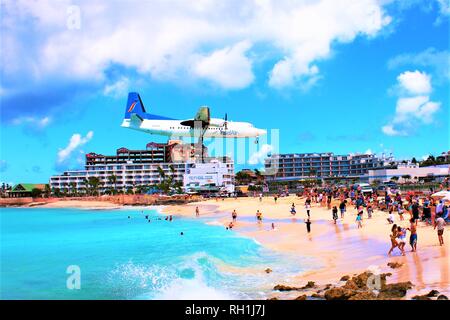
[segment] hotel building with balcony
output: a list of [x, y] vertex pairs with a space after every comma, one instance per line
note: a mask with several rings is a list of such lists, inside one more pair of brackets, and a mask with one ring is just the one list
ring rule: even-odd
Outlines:
[[[107, 156], [94, 153], [86, 153], [86, 162], [83, 170], [69, 170], [50, 178], [50, 187], [54, 190], [58, 189], [62, 192], [73, 192], [84, 193], [86, 189], [86, 181], [91, 177], [97, 177], [100, 181], [99, 191], [102, 193], [112, 188], [118, 191], [125, 191], [141, 186], [150, 186], [159, 184], [163, 179], [160, 174], [161, 168], [166, 177], [172, 176], [174, 182], [184, 183], [184, 175], [189, 172], [198, 165], [198, 156], [195, 151], [195, 144], [184, 144], [180, 141], [170, 140], [167, 144], [153, 143], [146, 144], [146, 150], [131, 150], [124, 148], [118, 148], [115, 155]], [[210, 166], [212, 170], [206, 171], [210, 173], [219, 170], [221, 187], [229, 192], [234, 192], [234, 161], [228, 157], [207, 157], [207, 148], [203, 148], [204, 162], [201, 166]], [[116, 176], [116, 182], [112, 181], [111, 176]], [[221, 163], [220, 167], [216, 163]]]
[[330, 152], [325, 153], [311, 153], [289, 154], [274, 154], [265, 159], [266, 178], [275, 181], [286, 181], [301, 180], [313, 178], [346, 178], [367, 179], [368, 171], [384, 167], [393, 158], [379, 158], [372, 154], [358, 154], [336, 155]]

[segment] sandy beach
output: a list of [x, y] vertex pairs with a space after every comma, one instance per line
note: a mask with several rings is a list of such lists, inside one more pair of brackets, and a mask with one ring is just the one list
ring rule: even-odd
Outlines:
[[118, 209], [124, 206], [105, 201], [91, 201], [73, 200], [67, 201], [61, 200], [63, 201], [59, 201], [51, 202], [36, 206], [40, 208], [70, 208], [93, 209]]
[[[311, 233], [307, 233], [304, 220], [307, 216], [304, 206], [304, 199], [294, 196], [279, 198], [276, 204], [272, 197], [264, 197], [260, 203], [259, 198], [215, 199], [179, 206], [165, 206], [162, 213], [182, 216], [195, 217], [195, 207], [199, 207], [201, 217], [217, 217], [217, 222], [226, 226], [231, 220], [231, 212], [235, 209], [239, 215], [233, 231], [256, 240], [264, 246], [273, 250], [317, 259], [317, 268], [301, 273], [288, 285], [293, 286], [302, 286], [309, 281], [314, 281], [318, 284], [337, 284], [342, 276], [359, 274], [369, 269], [392, 274], [387, 280], [388, 283], [411, 281], [414, 285], [405, 298], [428, 293], [432, 288], [448, 296], [450, 292], [449, 259], [449, 225], [444, 233], [445, 245], [439, 246], [436, 230], [419, 221], [418, 232], [418, 252], [412, 253], [408, 243], [405, 247], [407, 251], [405, 256], [400, 255], [399, 249], [395, 249], [391, 257], [387, 255], [390, 245], [389, 233], [392, 226], [386, 221], [387, 213], [376, 210], [370, 220], [364, 211], [363, 229], [358, 229], [355, 222], [356, 210], [349, 205], [344, 219], [338, 219], [336, 226], [333, 222], [331, 210], [314, 204], [311, 211]], [[394, 222], [404, 227], [409, 227], [409, 215], [405, 214], [405, 220], [400, 222], [397, 214]], [[263, 213], [263, 224], [257, 224], [255, 217], [256, 209]], [[295, 203], [297, 213], [294, 217], [290, 212], [291, 203]], [[394, 269], [388, 266], [390, 262], [401, 263], [401, 267]], [[270, 226], [275, 223], [275, 230]], [[273, 296], [280, 296], [275, 292]]]

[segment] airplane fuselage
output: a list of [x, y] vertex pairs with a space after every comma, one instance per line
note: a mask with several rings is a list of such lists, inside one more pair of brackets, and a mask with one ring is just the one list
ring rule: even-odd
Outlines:
[[[151, 134], [182, 137], [197, 136], [198, 131], [188, 126], [184, 126], [180, 124], [180, 120], [151, 120], [145, 119], [139, 122], [136, 122], [131, 119], [124, 119], [121, 126], [127, 128], [142, 131]], [[232, 138], [258, 137], [266, 134], [266, 130], [255, 128], [252, 124], [245, 122], [236, 122], [228, 121], [225, 126], [222, 119], [213, 118], [210, 125], [204, 129], [204, 137]]]

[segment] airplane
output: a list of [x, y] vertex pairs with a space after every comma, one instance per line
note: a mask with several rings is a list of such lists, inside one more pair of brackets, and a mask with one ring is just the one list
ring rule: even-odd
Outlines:
[[198, 135], [201, 140], [205, 137], [230, 138], [246, 138], [255, 137], [258, 144], [258, 137], [267, 134], [267, 130], [255, 128], [251, 123], [245, 122], [236, 122], [228, 121], [226, 113], [224, 119], [214, 118], [210, 118], [210, 111], [208, 107], [201, 107], [194, 118], [190, 119], [179, 120], [153, 114], [147, 113], [143, 103], [139, 94], [135, 92], [129, 92], [124, 118], [121, 126], [123, 127], [159, 135], [180, 137], [185, 136], [193, 137]]

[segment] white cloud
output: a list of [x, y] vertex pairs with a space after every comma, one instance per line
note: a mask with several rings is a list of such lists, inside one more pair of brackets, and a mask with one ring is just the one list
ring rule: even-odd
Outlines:
[[405, 132], [399, 131], [396, 130], [392, 124], [388, 124], [382, 127], [382, 132], [387, 135], [390, 136], [402, 136], [406, 135]]
[[273, 148], [271, 145], [267, 144], [263, 144], [258, 151], [254, 152], [249, 158], [248, 163], [252, 165], [263, 163], [269, 152], [270, 153], [273, 149]]
[[120, 79], [113, 83], [105, 86], [103, 90], [103, 94], [109, 96], [111, 96], [115, 98], [122, 97], [126, 95], [130, 86], [130, 82], [128, 78], [124, 77], [121, 77]]
[[368, 148], [364, 154], [368, 155], [372, 155], [373, 153], [371, 149], [369, 147], [369, 150]]
[[399, 97], [396, 104], [395, 114], [391, 122], [381, 128], [383, 133], [390, 136], [406, 136], [411, 129], [415, 129], [419, 124], [428, 124], [432, 123], [434, 114], [440, 109], [441, 103], [430, 101], [429, 93], [432, 91], [431, 78], [427, 73], [417, 71], [407, 71], [401, 74], [397, 78], [398, 84], [396, 88], [398, 91]]
[[416, 53], [412, 53], [402, 54], [390, 59], [388, 62], [388, 67], [392, 69], [405, 66], [411, 66], [411, 65], [428, 68], [433, 71], [433, 75], [439, 79], [450, 79], [450, 52], [446, 50], [443, 51], [439, 51], [432, 47], [420, 52]]
[[448, 0], [437, 0], [440, 8], [440, 13], [446, 16], [450, 16], [450, 1]]
[[57, 163], [61, 164], [61, 163], [65, 162], [74, 151], [91, 140], [93, 136], [93, 131], [89, 131], [86, 135], [87, 136], [83, 137], [78, 133], [73, 134], [70, 139], [68, 144], [64, 149], [60, 149], [58, 152]]
[[397, 78], [399, 84], [407, 93], [412, 94], [427, 94], [431, 92], [431, 77], [424, 72], [416, 71], [410, 72], [412, 71], [407, 71], [401, 74]]
[[194, 74], [201, 78], [208, 79], [226, 89], [238, 89], [246, 87], [252, 83], [254, 79], [254, 76], [252, 70], [252, 61], [244, 54], [250, 49], [251, 45], [248, 41], [242, 41], [230, 47], [226, 47], [215, 51], [209, 55], [199, 57], [193, 68]]
[[34, 127], [34, 129], [42, 129], [48, 126], [51, 122], [51, 117], [47, 116], [40, 118], [28, 116], [26, 117], [19, 117], [12, 120], [12, 124], [17, 125], [26, 125], [32, 127]]
[[[114, 62], [154, 78], [166, 80], [205, 79], [225, 88], [236, 89], [250, 85], [253, 80], [252, 64], [266, 58], [268, 54], [275, 59], [268, 81], [271, 86], [281, 88], [306, 82], [311, 84], [311, 78], [317, 79], [319, 72], [317, 62], [329, 58], [334, 44], [351, 42], [358, 36], [374, 37], [392, 20], [383, 10], [384, 3], [376, 0], [311, 0], [295, 1], [285, 0], [223, 1], [205, 0], [192, 2], [183, 0], [173, 1], [160, 0], [148, 1], [77, 1], [81, 15], [80, 30], [67, 29], [67, 8], [72, 4], [70, 0], [55, 1], [2, 1], [3, 16], [2, 27], [3, 46], [2, 53], [8, 64], [1, 64], [5, 76], [12, 77], [18, 74], [28, 74], [35, 80], [58, 78], [104, 81], [104, 71]], [[230, 69], [238, 72], [233, 80]], [[253, 44], [251, 53], [250, 48], [246, 41]]]

